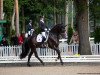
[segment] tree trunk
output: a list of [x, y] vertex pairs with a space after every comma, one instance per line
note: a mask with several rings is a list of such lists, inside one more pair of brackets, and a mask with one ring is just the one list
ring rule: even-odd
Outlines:
[[19, 13], [18, 4], [18, 0], [15, 0], [15, 8], [16, 20], [16, 33], [18, 36], [19, 32]]
[[56, 16], [55, 5], [55, 0], [54, 1], [54, 25], [56, 25]]
[[3, 20], [3, 0], [0, 0], [0, 20]]
[[88, 6], [87, 0], [75, 0], [75, 2], [77, 10], [76, 19], [76, 23], [78, 27], [79, 39], [79, 54], [84, 55], [90, 55], [91, 53], [90, 45], [89, 38], [88, 24], [88, 11], [87, 4]]
[[68, 1], [66, 1], [65, 4], [65, 14], [66, 12], [65, 17], [65, 25], [67, 25], [66, 28], [66, 33], [68, 29]]
[[22, 7], [22, 15], [23, 19], [22, 23], [23, 27], [22, 25], [23, 29], [22, 27], [22, 32], [25, 33], [25, 20], [24, 11], [24, 7]]
[[93, 13], [94, 18], [93, 19], [94, 27], [94, 31], [96, 28], [96, 22], [95, 13]]
[[11, 25], [12, 30], [15, 30], [15, 22], [14, 24], [15, 16], [15, 5], [14, 5], [12, 18]]
[[57, 14], [56, 17], [56, 23], [59, 24], [61, 23], [61, 14]]
[[71, 18], [71, 26], [73, 29], [73, 9], [74, 11], [73, 6], [73, 1], [71, 1], [71, 6], [72, 4], [71, 9], [72, 7], [71, 13], [72, 11]]

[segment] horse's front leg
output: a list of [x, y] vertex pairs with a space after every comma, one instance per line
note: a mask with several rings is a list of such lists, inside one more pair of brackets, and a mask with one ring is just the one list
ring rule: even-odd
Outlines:
[[33, 53], [32, 49], [29, 54], [28, 59], [27, 66], [31, 67], [29, 66], [31, 66], [30, 63], [30, 59]]
[[57, 59], [60, 59], [61, 65], [63, 65], [63, 62], [61, 57], [60, 50], [59, 49], [55, 47], [54, 50], [57, 52], [58, 56], [56, 60], [57, 62]]

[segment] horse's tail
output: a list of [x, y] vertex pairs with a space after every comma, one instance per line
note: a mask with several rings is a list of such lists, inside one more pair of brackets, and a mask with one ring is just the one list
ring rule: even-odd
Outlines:
[[21, 59], [25, 58], [28, 54], [30, 49], [28, 43], [28, 41], [26, 39], [25, 41], [22, 45], [22, 53], [20, 55], [20, 59]]

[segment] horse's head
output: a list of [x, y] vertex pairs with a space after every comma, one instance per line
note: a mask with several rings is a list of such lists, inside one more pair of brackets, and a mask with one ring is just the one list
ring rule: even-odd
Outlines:
[[66, 25], [65, 27], [63, 24], [58, 24], [56, 25], [52, 28], [50, 32], [60, 35], [64, 38], [66, 37], [63, 37], [65, 33], [66, 30], [65, 29]]

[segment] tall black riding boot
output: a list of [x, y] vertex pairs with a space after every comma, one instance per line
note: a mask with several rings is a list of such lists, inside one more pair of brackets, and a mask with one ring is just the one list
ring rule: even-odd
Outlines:
[[42, 47], [46, 47], [45, 42], [44, 42], [46, 39], [44, 36], [42, 42]]

